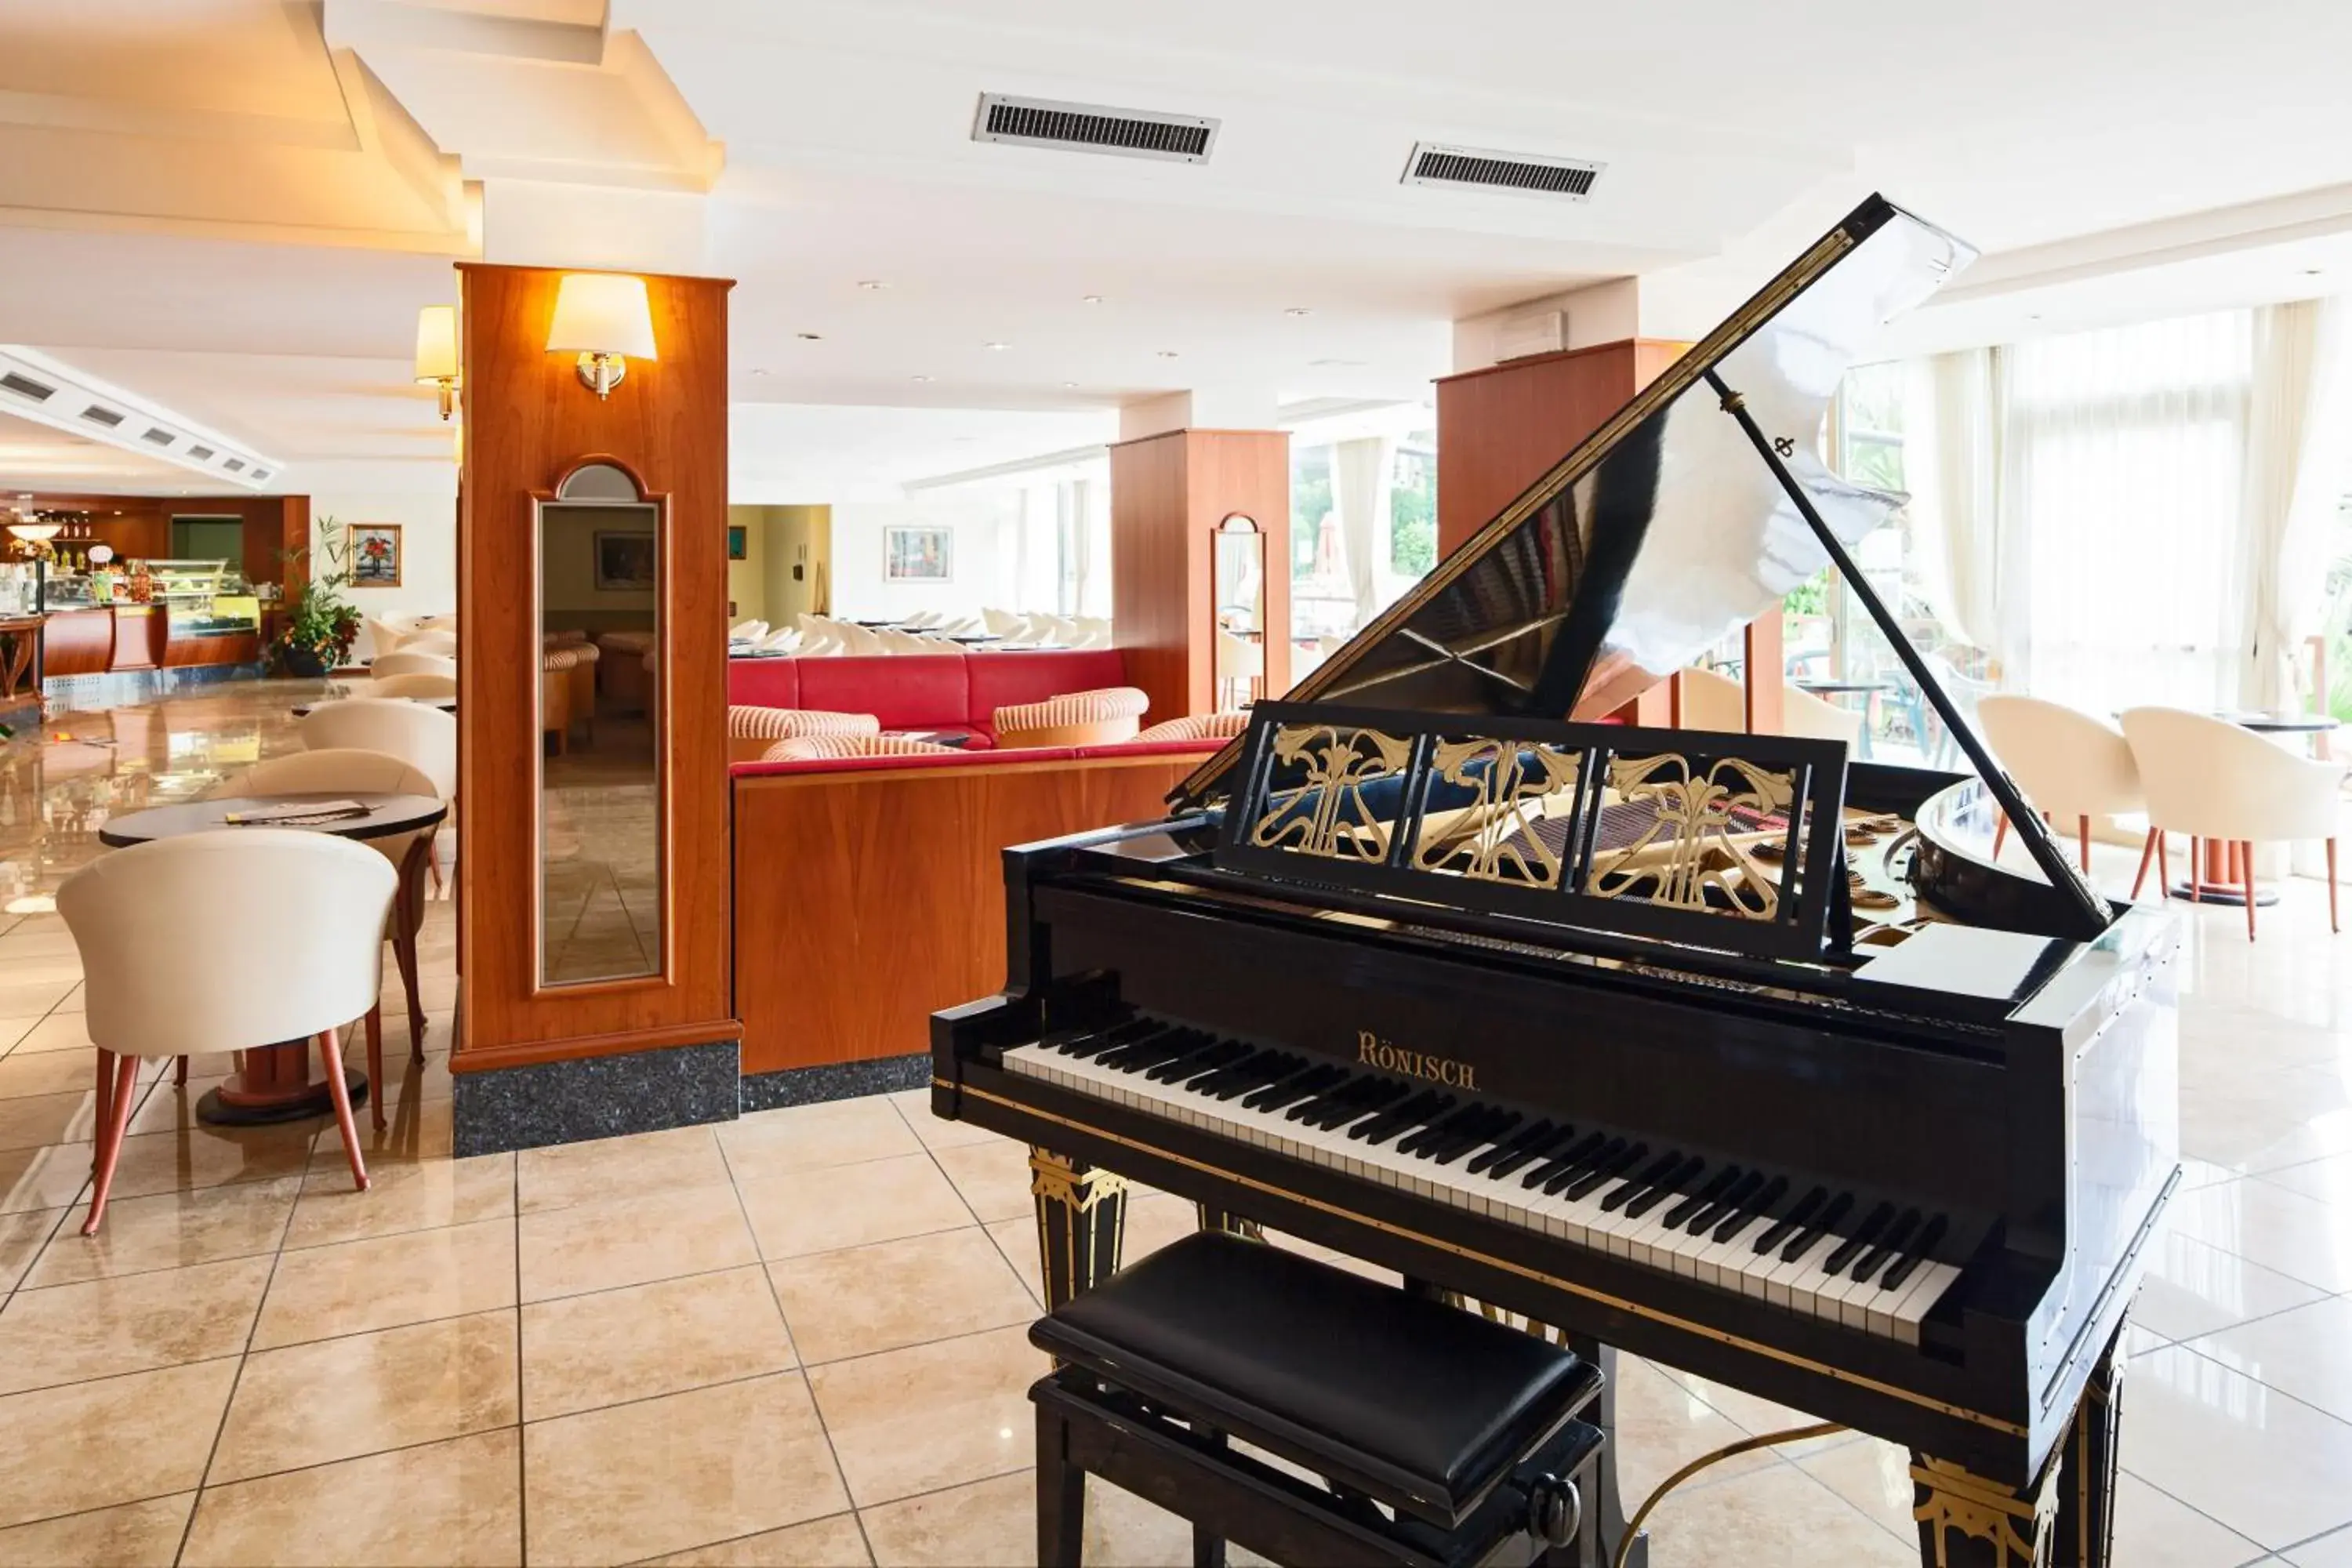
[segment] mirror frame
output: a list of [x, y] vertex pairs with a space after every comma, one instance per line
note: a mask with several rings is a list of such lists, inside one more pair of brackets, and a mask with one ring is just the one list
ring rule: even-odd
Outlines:
[[[546, 851], [545, 830], [546, 754], [543, 679], [530, 682], [530, 720], [534, 731], [529, 745], [533, 765], [531, 937], [534, 954], [531, 994], [559, 994], [569, 996], [669, 986], [677, 960], [670, 871], [672, 840], [668, 760], [670, 713], [668, 689], [671, 636], [667, 601], [674, 566], [671, 493], [649, 489], [635, 465], [609, 453], [588, 453], [565, 462], [550, 488], [530, 492], [530, 616], [533, 654], [545, 647], [545, 596], [544, 522], [547, 509], [567, 505], [650, 506], [656, 534], [655, 644], [656, 661], [650, 690], [655, 799], [654, 825], [659, 949], [657, 967], [646, 973], [550, 983], [547, 977], [545, 894]], [[630, 497], [566, 494], [577, 479], [595, 468], [609, 468], [628, 481]]]
[[[1222, 703], [1224, 680], [1222, 639], [1227, 634], [1220, 617], [1222, 549], [1227, 540], [1245, 538], [1255, 549], [1257, 581], [1252, 615], [1260, 649], [1259, 693], [1244, 693], [1243, 707], [1265, 695], [1264, 652], [1271, 618], [1267, 578], [1270, 569], [1268, 531], [1251, 514], [1236, 510], [1226, 513], [1211, 530], [1208, 557], [1210, 686], [1213, 710]], [[1243, 676], [1234, 678], [1245, 682], [1254, 678]]]

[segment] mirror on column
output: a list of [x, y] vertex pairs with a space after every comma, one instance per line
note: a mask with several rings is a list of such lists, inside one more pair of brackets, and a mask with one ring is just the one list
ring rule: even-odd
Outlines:
[[540, 985], [546, 987], [656, 976], [664, 973], [659, 736], [661, 565], [666, 556], [667, 507], [663, 498], [646, 497], [630, 473], [612, 463], [590, 461], [579, 466], [535, 506], [541, 663], [536, 706], [539, 731]]
[[1213, 633], [1214, 639], [1214, 708], [1220, 711], [1234, 710], [1264, 696], [1265, 620], [1265, 538], [1254, 519], [1236, 512], [1224, 518], [1214, 531], [1213, 542]]

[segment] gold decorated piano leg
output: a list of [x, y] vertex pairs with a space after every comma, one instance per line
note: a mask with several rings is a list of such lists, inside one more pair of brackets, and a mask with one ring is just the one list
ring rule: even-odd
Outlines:
[[2054, 1559], [2060, 1568], [2107, 1568], [2116, 1562], [2113, 1547], [2124, 1363], [2118, 1330], [2087, 1384], [2063, 1449], [2071, 1472], [2061, 1491]]
[[2026, 1495], [1970, 1472], [1959, 1465], [1915, 1452], [1911, 1470], [1923, 1568], [2053, 1568], [2062, 1478], [2068, 1456], [2062, 1450], [2052, 1457], [2038, 1485]]
[[1122, 1177], [1033, 1144], [1029, 1161], [1033, 1174], [1032, 1190], [1038, 1224], [1041, 1269], [1049, 1310], [1112, 1275], [1119, 1268], [1127, 1203], [1127, 1184]]
[[1207, 1203], [1200, 1203], [1196, 1205], [1199, 1230], [1225, 1232], [1249, 1240], [1264, 1242], [1263, 1229], [1257, 1222]]

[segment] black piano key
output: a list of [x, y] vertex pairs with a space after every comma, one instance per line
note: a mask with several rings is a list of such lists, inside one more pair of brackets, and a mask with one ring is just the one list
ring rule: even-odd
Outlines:
[[1496, 1171], [1496, 1167], [1503, 1162], [1526, 1153], [1532, 1146], [1550, 1138], [1557, 1131], [1556, 1124], [1545, 1118], [1514, 1131], [1507, 1139], [1497, 1140], [1493, 1147], [1475, 1155], [1465, 1169], [1470, 1174], [1494, 1173], [1499, 1176], [1508, 1173]]
[[1323, 1092], [1290, 1108], [1287, 1117], [1306, 1122], [1315, 1122], [1332, 1112], [1353, 1106], [1370, 1104], [1372, 1096], [1382, 1085], [1379, 1079], [1351, 1076], [1341, 1070]]
[[1257, 1083], [1265, 1081], [1265, 1072], [1283, 1053], [1271, 1049], [1247, 1049], [1243, 1055], [1201, 1071], [1184, 1080], [1184, 1087], [1190, 1092], [1206, 1097], [1218, 1097], [1229, 1083]]
[[1682, 1228], [1695, 1216], [1724, 1196], [1742, 1174], [1741, 1167], [1727, 1165], [1716, 1173], [1699, 1191], [1688, 1194], [1668, 1210], [1663, 1224], [1669, 1229]]
[[1687, 1221], [1685, 1228], [1694, 1236], [1710, 1231], [1730, 1215], [1739, 1213], [1747, 1203], [1764, 1184], [1762, 1173], [1750, 1171], [1742, 1176], [1715, 1200], [1706, 1205]]
[[1894, 1219], [1895, 1212], [1892, 1204], [1880, 1203], [1865, 1218], [1862, 1225], [1825, 1258], [1823, 1267], [1826, 1272], [1833, 1276], [1843, 1272], [1859, 1254], [1867, 1249]]
[[1921, 1211], [1912, 1208], [1906, 1210], [1893, 1226], [1853, 1265], [1849, 1277], [1858, 1281], [1864, 1280], [1881, 1271], [1894, 1259], [1897, 1258], [1922, 1219]]
[[1253, 1064], [1232, 1070], [1211, 1093], [1219, 1100], [1229, 1100], [1272, 1088], [1306, 1070], [1307, 1059], [1293, 1053], [1276, 1051]]
[[1270, 1112], [1318, 1095], [1346, 1077], [1344, 1069], [1329, 1064], [1323, 1064], [1290, 1077], [1247, 1096], [1243, 1102], [1243, 1109]]
[[1603, 1210], [1612, 1212], [1622, 1207], [1631, 1200], [1677, 1168], [1684, 1157], [1677, 1152], [1668, 1151], [1638, 1174], [1630, 1176], [1608, 1193], [1601, 1204]]
[[1521, 1118], [1517, 1113], [1491, 1109], [1478, 1126], [1457, 1136], [1451, 1145], [1436, 1152], [1433, 1157], [1439, 1165], [1448, 1165], [1476, 1150], [1491, 1144]]
[[1356, 1122], [1408, 1096], [1407, 1085], [1370, 1079], [1328, 1098], [1326, 1106], [1302, 1118], [1307, 1124], [1328, 1131]]
[[1770, 1213], [1785, 1194], [1789, 1184], [1785, 1177], [1776, 1177], [1747, 1201], [1738, 1211], [1720, 1221], [1714, 1233], [1714, 1240], [1719, 1243], [1727, 1243]]
[[1622, 1139], [1613, 1141], [1596, 1156], [1574, 1169], [1564, 1172], [1546, 1184], [1546, 1194], [1557, 1193], [1573, 1202], [1580, 1202], [1602, 1186], [1616, 1180], [1648, 1155], [1647, 1144], [1637, 1142], [1629, 1144]]
[[1434, 1118], [1444, 1115], [1455, 1103], [1455, 1097], [1433, 1091], [1424, 1091], [1402, 1101], [1395, 1109], [1370, 1117], [1348, 1130], [1350, 1139], [1360, 1139], [1370, 1147], [1412, 1132]]
[[1445, 1157], [1474, 1147], [1484, 1142], [1481, 1130], [1492, 1122], [1494, 1113], [1492, 1109], [1474, 1100], [1435, 1125], [1426, 1128], [1415, 1137], [1415, 1152], [1436, 1163], [1444, 1163]]
[[1071, 1039], [1060, 1047], [1065, 1053], [1077, 1059], [1087, 1059], [1115, 1047], [1125, 1045], [1142, 1035], [1165, 1026], [1150, 1018], [1129, 1019], [1108, 1029]]
[[1104, 1054], [1098, 1058], [1100, 1065], [1120, 1071], [1139, 1071], [1180, 1054], [1198, 1047], [1205, 1042], [1199, 1031], [1172, 1027], [1142, 1037]]
[[1397, 1139], [1396, 1152], [1402, 1155], [1412, 1155], [1432, 1147], [1450, 1135], [1457, 1125], [1474, 1117], [1478, 1109], [1475, 1102], [1469, 1105], [1460, 1105], [1456, 1097], [1445, 1096], [1439, 1104], [1430, 1107], [1394, 1134]]
[[1832, 1199], [1797, 1236], [1788, 1242], [1781, 1253], [1782, 1261], [1792, 1262], [1801, 1257], [1836, 1225], [1851, 1211], [1854, 1201], [1851, 1194], [1841, 1193]]
[[1623, 1138], [1608, 1138], [1602, 1133], [1585, 1133], [1581, 1139], [1548, 1158], [1522, 1179], [1522, 1187], [1543, 1187], [1544, 1192], [1555, 1192], [1551, 1180], [1559, 1180], [1564, 1183], [1597, 1159], [1615, 1159], [1626, 1148]]
[[1663, 1180], [1649, 1186], [1646, 1190], [1629, 1198], [1622, 1210], [1627, 1219], [1639, 1219], [1667, 1200], [1704, 1173], [1706, 1164], [1700, 1156], [1688, 1156]]
[[1148, 1069], [1144, 1076], [1150, 1081], [1171, 1082], [1188, 1079], [1200, 1070], [1205, 1070], [1236, 1058], [1249, 1048], [1240, 1042], [1217, 1040], [1213, 1038], [1194, 1046]]
[[1556, 1123], [1542, 1136], [1522, 1144], [1517, 1152], [1506, 1155], [1491, 1167], [1489, 1173], [1498, 1180], [1523, 1172], [1538, 1168], [1578, 1142], [1578, 1134], [1572, 1123]]
[[1910, 1249], [1887, 1271], [1881, 1283], [1882, 1289], [1895, 1290], [1906, 1283], [1920, 1264], [1930, 1257], [1933, 1249], [1941, 1240], [1948, 1227], [1947, 1217], [1939, 1214], [1928, 1223]]
[[1815, 1186], [1782, 1217], [1768, 1229], [1755, 1243], [1755, 1250], [1760, 1254], [1778, 1247], [1806, 1224], [1829, 1196], [1826, 1188]]

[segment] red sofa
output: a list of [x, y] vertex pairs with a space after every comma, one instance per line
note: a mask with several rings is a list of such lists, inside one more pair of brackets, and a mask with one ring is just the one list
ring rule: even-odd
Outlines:
[[992, 718], [996, 709], [1074, 692], [1129, 684], [1122, 654], [1116, 649], [982, 652], [877, 657], [735, 658], [729, 661], [729, 705], [813, 710], [874, 714], [885, 731], [917, 731], [963, 735], [972, 749], [993, 745]]

